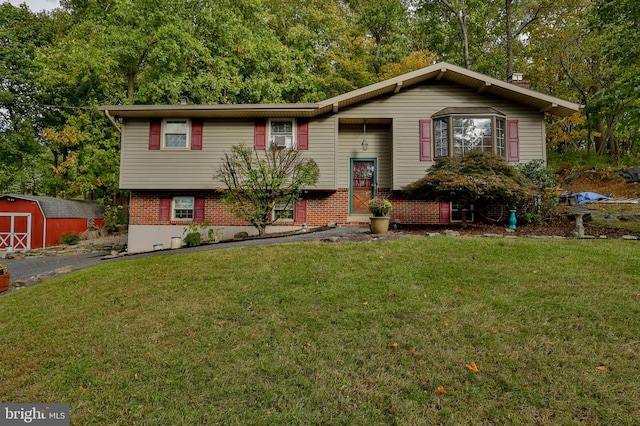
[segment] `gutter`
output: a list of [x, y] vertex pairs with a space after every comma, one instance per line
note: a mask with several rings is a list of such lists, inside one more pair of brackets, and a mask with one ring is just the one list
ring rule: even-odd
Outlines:
[[109, 119], [117, 130], [121, 133], [122, 132], [121, 128], [116, 121], [113, 116], [110, 115], [108, 109], [105, 109], [103, 110], [107, 118], [109, 118]]

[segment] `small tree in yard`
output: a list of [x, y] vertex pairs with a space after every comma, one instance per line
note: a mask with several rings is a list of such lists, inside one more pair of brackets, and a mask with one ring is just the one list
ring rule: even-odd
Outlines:
[[[528, 200], [535, 196], [535, 184], [524, 176], [505, 161], [492, 154], [472, 151], [462, 156], [438, 159], [428, 172], [426, 176], [404, 188], [405, 192], [411, 197], [430, 200], [457, 201], [466, 207], [480, 203], [495, 203], [504, 204], [513, 208], [523, 205]], [[462, 226], [466, 228], [466, 211], [462, 210]]]
[[227, 187], [227, 191], [223, 196], [222, 201], [228, 204], [233, 212], [239, 217], [246, 220], [258, 229], [259, 235], [263, 236], [266, 232], [266, 227], [274, 222], [273, 211], [277, 203], [290, 207], [301, 198], [301, 193], [304, 187], [314, 185], [319, 177], [319, 169], [315, 161], [311, 159], [305, 159], [300, 151], [293, 149], [280, 149], [273, 145], [263, 153], [247, 147], [240, 145], [232, 147], [232, 153], [226, 154], [217, 176]]

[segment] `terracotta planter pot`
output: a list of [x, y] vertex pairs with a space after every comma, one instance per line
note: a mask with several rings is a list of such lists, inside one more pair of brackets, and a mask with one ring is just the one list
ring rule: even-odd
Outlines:
[[7, 274], [0, 275], [0, 292], [8, 291], [9, 290], [10, 278], [10, 273], [5, 273]]
[[373, 234], [383, 234], [387, 233], [389, 225], [389, 217], [370, 217], [370, 229]]

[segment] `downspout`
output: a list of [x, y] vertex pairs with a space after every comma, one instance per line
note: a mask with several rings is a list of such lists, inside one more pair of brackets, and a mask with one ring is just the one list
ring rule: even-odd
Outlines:
[[109, 111], [105, 109], [104, 112], [107, 117], [112, 123], [117, 130], [121, 133], [122, 131], [120, 127], [113, 117], [109, 114]]

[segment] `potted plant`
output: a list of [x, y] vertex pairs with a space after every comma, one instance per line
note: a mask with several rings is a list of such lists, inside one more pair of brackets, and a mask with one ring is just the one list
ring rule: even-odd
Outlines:
[[6, 265], [2, 264], [0, 264], [0, 292], [8, 291], [9, 290], [10, 278], [10, 274]]
[[374, 197], [369, 201], [368, 206], [370, 211], [373, 215], [370, 219], [370, 227], [373, 234], [384, 234], [388, 231], [389, 221], [388, 213], [392, 210], [392, 203], [388, 199], [381, 197]]

